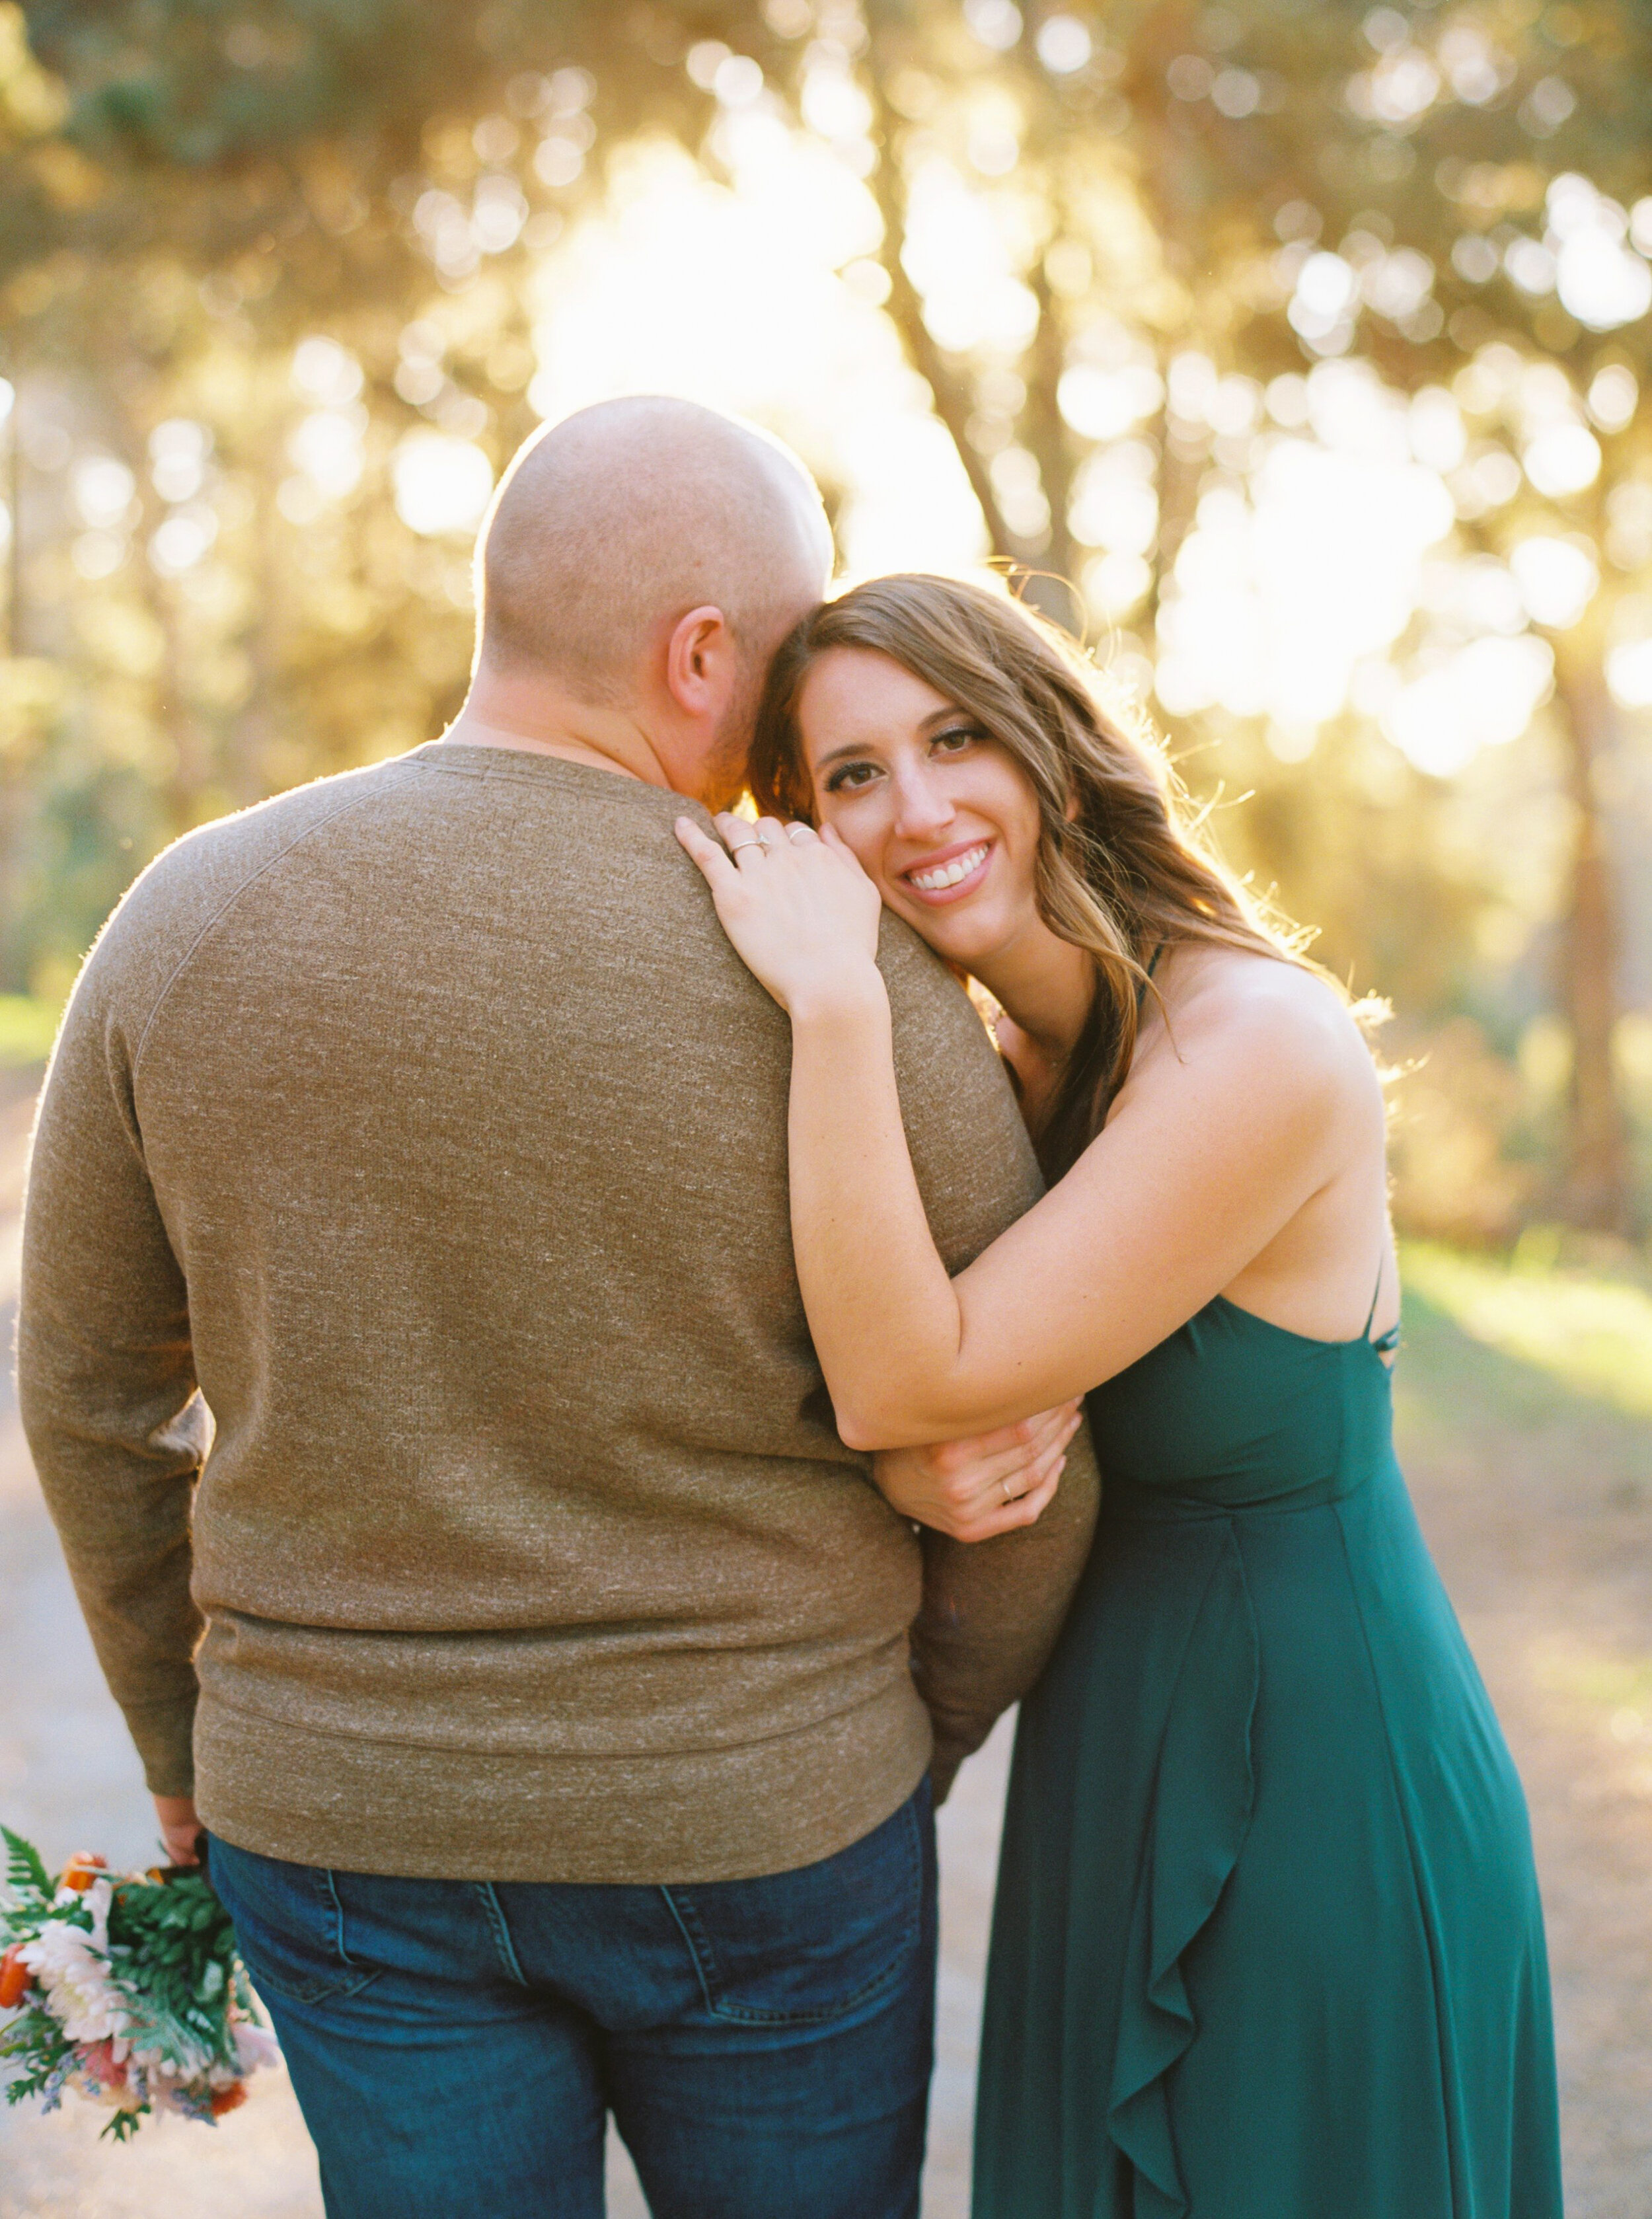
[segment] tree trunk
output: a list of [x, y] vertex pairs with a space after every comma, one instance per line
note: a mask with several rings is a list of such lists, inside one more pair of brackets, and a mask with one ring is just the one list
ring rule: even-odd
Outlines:
[[868, 74], [877, 127], [878, 162], [870, 182], [884, 226], [879, 259], [891, 287], [886, 309], [900, 336], [910, 363], [930, 388], [936, 414], [949, 433], [981, 509], [995, 554], [1014, 558], [1017, 544], [1007, 526], [984, 461], [966, 435], [972, 405], [965, 378], [951, 365], [924, 320], [921, 299], [903, 263], [905, 216], [904, 188], [897, 143], [897, 121], [881, 91], [882, 71], [875, 68]]
[[1065, 341], [1058, 309], [1040, 262], [1031, 281], [1040, 311], [1037, 331], [1023, 366], [1028, 394], [1021, 423], [1023, 441], [1037, 462], [1050, 513], [1049, 543], [1026, 587], [1027, 598], [1079, 637], [1086, 629], [1084, 598], [1077, 576], [1077, 551], [1069, 521], [1075, 475], [1071, 435], [1059, 411], [1057, 391], [1065, 366]]
[[3, 429], [5, 476], [3, 495], [9, 518], [6, 563], [4, 654], [16, 658], [27, 653], [28, 643], [25, 615], [25, 581], [22, 502], [24, 457], [19, 432], [19, 416], [22, 405], [21, 375], [14, 366], [12, 401]]
[[1611, 860], [1597, 773], [1612, 742], [1616, 717], [1599, 664], [1586, 641], [1563, 636], [1556, 641], [1556, 688], [1574, 827], [1568, 908], [1562, 935], [1559, 986], [1574, 1049], [1566, 1147], [1556, 1204], [1562, 1220], [1582, 1228], [1626, 1236], [1633, 1230], [1632, 1189], [1627, 1131], [1613, 1072], [1612, 1038], [1618, 1010], [1616, 981], [1617, 919]]

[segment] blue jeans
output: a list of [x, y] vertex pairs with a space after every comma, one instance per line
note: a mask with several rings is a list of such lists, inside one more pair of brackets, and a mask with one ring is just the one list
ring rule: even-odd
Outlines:
[[804, 1868], [757, 1879], [686, 1886], [494, 1883], [373, 1876], [294, 1865], [211, 1839], [208, 1867], [280, 2040], [317, 2151], [328, 2219], [602, 2219], [606, 2115], [612, 2110], [656, 2219], [916, 2219], [932, 2053], [936, 1914], [933, 1816], [927, 1781], [891, 1818], [845, 1851]]

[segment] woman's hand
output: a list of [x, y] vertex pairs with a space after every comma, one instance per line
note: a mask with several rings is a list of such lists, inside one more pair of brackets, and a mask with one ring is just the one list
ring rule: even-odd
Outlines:
[[1034, 1523], [1055, 1493], [1065, 1461], [1065, 1450], [1081, 1420], [1082, 1405], [1075, 1401], [987, 1434], [928, 1446], [879, 1452], [873, 1459], [873, 1476], [880, 1490], [900, 1514], [966, 1543], [983, 1540]]
[[705, 876], [720, 919], [741, 957], [768, 991], [793, 1016], [853, 998], [874, 984], [880, 899], [876, 889], [845, 843], [829, 830], [823, 837], [805, 824], [764, 817], [756, 824], [724, 813], [715, 820], [726, 846], [719, 846], [686, 817], [675, 821], [676, 837]]

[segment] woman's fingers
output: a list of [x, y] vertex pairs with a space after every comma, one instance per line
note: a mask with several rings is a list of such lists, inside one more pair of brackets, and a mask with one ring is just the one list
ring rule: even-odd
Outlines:
[[1055, 1495], [1065, 1465], [1065, 1453], [1055, 1458], [1046, 1475], [1025, 1495], [1010, 1505], [1006, 1514], [1006, 1522], [999, 1530], [1009, 1531], [1034, 1524]]
[[940, 1494], [951, 1510], [964, 1516], [1025, 1495], [1047, 1468], [1049, 1459], [1065, 1449], [1082, 1420], [1081, 1406], [1071, 1402], [978, 1438], [940, 1445], [929, 1452]]
[[1010, 1491], [1001, 1504], [987, 1503], [975, 1515], [989, 1522], [993, 1532], [1007, 1531], [1034, 1523], [1053, 1495], [1066, 1464], [1066, 1448], [1077, 1423], [1075, 1420], [1072, 1426], [1064, 1428], [1032, 1463], [1009, 1482]]
[[700, 869], [715, 892], [720, 887], [737, 883], [737, 871], [725, 848], [709, 837], [691, 818], [680, 817], [675, 820], [674, 830], [680, 843]]
[[949, 1505], [962, 1514], [975, 1507], [1001, 1502], [1023, 1491], [1029, 1481], [1026, 1476], [1049, 1443], [1040, 1443], [1038, 1447], [1019, 1442], [992, 1456], [970, 1459], [966, 1464], [939, 1477], [938, 1492]]
[[971, 1517], [948, 1520], [942, 1528], [958, 1541], [971, 1545], [1034, 1525], [1053, 1497], [1065, 1464], [1065, 1454], [1058, 1457], [1047, 1475], [1028, 1493], [998, 1507]]
[[726, 812], [719, 812], [714, 820], [729, 855], [741, 872], [761, 865], [771, 843], [761, 834], [760, 827], [745, 819]]
[[968, 1437], [940, 1445], [931, 1452], [941, 1469], [963, 1472], [992, 1464], [995, 1474], [1025, 1462], [1037, 1453], [1066, 1420], [1074, 1405], [1063, 1405], [1003, 1426], [981, 1436]]

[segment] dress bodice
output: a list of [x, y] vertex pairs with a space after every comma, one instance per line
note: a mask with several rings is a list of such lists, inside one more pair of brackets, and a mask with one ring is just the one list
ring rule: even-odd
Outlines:
[[1169, 1519], [1302, 1507], [1341, 1499], [1387, 1459], [1391, 1425], [1390, 1381], [1384, 1357], [1397, 1339], [1398, 1327], [1379, 1338], [1328, 1342], [1295, 1333], [1218, 1296], [1180, 1328], [1088, 1397], [1092, 1433], [1115, 1513]]

